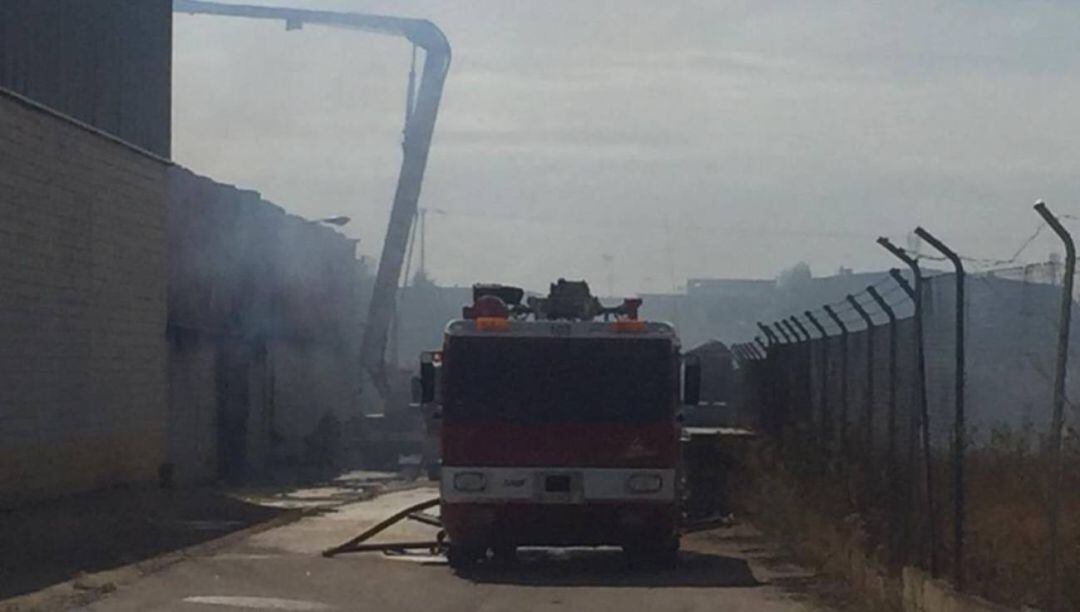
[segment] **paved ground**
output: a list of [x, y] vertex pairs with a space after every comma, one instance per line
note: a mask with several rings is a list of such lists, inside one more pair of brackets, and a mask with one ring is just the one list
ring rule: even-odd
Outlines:
[[[526, 551], [519, 566], [511, 569], [488, 569], [463, 578], [453, 573], [442, 558], [423, 556], [387, 557], [380, 554], [357, 554], [328, 559], [318, 556], [320, 550], [343, 541], [396, 510], [435, 495], [434, 489], [419, 489], [388, 494], [371, 501], [349, 504], [283, 527], [257, 534], [235, 545], [178, 564], [124, 587], [86, 608], [95, 611], [173, 610], [178, 611], [245, 610], [426, 610], [430, 611], [561, 610], [619, 611], [628, 610], [708, 610], [778, 612], [824, 610], [800, 592], [816, 580], [808, 573], [781, 560], [759, 535], [747, 529], [727, 529], [688, 536], [678, 569], [655, 572], [628, 569], [618, 550]], [[431, 538], [431, 528], [411, 522], [386, 536], [394, 538]]]
[[0, 609], [5, 609], [7, 598], [23, 595], [82, 576], [142, 562], [162, 554], [212, 540], [283, 514], [285, 510], [332, 507], [371, 497], [379, 491], [409, 486], [393, 473], [352, 471], [322, 482], [319, 487], [296, 483], [303, 480], [295, 473], [278, 473], [279, 482], [242, 490], [209, 488], [201, 489], [163, 490], [155, 486], [120, 487], [13, 508], [0, 508]]
[[114, 489], [59, 499], [0, 512], [0, 600], [27, 593], [69, 580], [84, 572], [98, 572], [137, 562], [171, 551], [214, 539], [281, 514], [281, 509], [245, 502], [212, 490], [166, 491], [153, 486]]

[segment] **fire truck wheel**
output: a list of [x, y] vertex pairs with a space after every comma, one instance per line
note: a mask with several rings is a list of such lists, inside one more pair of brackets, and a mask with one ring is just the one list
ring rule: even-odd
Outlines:
[[455, 569], [465, 569], [475, 566], [482, 559], [486, 558], [486, 550], [478, 547], [451, 543], [447, 550], [447, 559], [450, 566]]

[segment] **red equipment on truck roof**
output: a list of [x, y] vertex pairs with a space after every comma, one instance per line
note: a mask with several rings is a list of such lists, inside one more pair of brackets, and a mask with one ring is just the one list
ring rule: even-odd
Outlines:
[[629, 299], [614, 307], [605, 307], [590, 293], [586, 283], [560, 280], [546, 297], [525, 297], [521, 289], [497, 285], [475, 285], [473, 304], [464, 308], [464, 318], [448, 323], [442, 352], [428, 353], [421, 368], [423, 401], [439, 403], [442, 463], [440, 485], [442, 522], [450, 541], [450, 563], [458, 568], [493, 556], [512, 556], [518, 546], [618, 545], [641, 558], [673, 561], [677, 552], [680, 517], [680, 433], [678, 404], [698, 402], [699, 370], [695, 363], [683, 363], [678, 337], [670, 324], [638, 320], [639, 299]]

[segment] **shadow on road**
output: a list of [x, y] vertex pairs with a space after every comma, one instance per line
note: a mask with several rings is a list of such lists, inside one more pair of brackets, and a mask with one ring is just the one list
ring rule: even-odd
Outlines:
[[0, 600], [34, 591], [88, 573], [98, 572], [145, 560], [160, 554], [214, 539], [281, 514], [283, 510], [258, 506], [234, 499], [217, 491], [199, 489], [168, 491], [155, 488], [134, 487], [105, 490], [0, 511]]
[[459, 576], [477, 583], [522, 585], [527, 586], [600, 586], [623, 587], [751, 587], [760, 585], [745, 560], [716, 554], [686, 551], [681, 552], [677, 568], [652, 568], [631, 565], [619, 549], [527, 549], [519, 552], [519, 562], [511, 566], [479, 566], [466, 572], [459, 572]]

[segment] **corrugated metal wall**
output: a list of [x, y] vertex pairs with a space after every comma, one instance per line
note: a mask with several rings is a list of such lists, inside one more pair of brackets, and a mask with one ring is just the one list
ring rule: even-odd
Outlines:
[[0, 0], [0, 86], [12, 90], [164, 157], [170, 156], [172, 19], [172, 0]]

